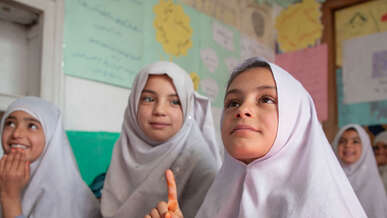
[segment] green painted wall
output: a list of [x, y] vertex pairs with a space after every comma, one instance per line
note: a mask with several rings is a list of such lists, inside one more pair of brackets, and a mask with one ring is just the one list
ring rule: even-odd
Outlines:
[[85, 182], [86, 182], [89, 186], [95, 177], [108, 169], [110, 162], [113, 148], [116, 141], [119, 137], [120, 133], [104, 132], [97, 132], [75, 131], [66, 131], [69, 140], [79, 167], [80, 172]]

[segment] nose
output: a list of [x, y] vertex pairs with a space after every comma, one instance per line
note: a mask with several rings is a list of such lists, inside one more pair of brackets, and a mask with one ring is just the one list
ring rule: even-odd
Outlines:
[[166, 114], [166, 107], [164, 102], [159, 101], [159, 102], [156, 103], [153, 111], [153, 114], [157, 116], [165, 116]]
[[14, 138], [21, 138], [23, 136], [24, 132], [23, 128], [19, 127], [21, 126], [17, 126], [13, 129], [12, 136]]
[[238, 109], [236, 115], [237, 118], [248, 118], [252, 117], [252, 113], [251, 109], [248, 104], [249, 103], [243, 103]]

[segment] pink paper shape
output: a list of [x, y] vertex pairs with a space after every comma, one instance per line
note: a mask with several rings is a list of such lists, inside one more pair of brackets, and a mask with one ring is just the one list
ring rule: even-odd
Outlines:
[[311, 95], [314, 101], [316, 108], [319, 120], [323, 121], [327, 120], [328, 116], [328, 89], [327, 91], [328, 84], [327, 80], [328, 72], [328, 49], [326, 43], [318, 46], [297, 51], [280, 54], [275, 56], [275, 63], [290, 73], [298, 80], [299, 80], [306, 89]]

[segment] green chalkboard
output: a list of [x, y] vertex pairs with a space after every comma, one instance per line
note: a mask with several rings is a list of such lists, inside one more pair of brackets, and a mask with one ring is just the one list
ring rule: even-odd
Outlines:
[[73, 131], [66, 131], [68, 138], [72, 148], [79, 167], [80, 172], [85, 182], [90, 185], [94, 178], [101, 173], [106, 172], [109, 166], [113, 148], [115, 143], [119, 137], [120, 133], [102, 132], [95, 132]]

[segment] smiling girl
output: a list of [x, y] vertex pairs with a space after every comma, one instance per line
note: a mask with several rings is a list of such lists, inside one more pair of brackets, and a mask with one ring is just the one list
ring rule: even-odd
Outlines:
[[366, 213], [369, 218], [380, 218], [387, 217], [387, 199], [383, 184], [379, 175], [374, 155], [372, 149], [369, 137], [365, 130], [360, 125], [351, 124], [341, 128], [341, 129], [336, 136], [333, 142], [333, 146], [340, 162], [356, 194]]
[[[337, 217], [341, 218], [366, 216], [332, 150], [319, 123], [312, 99], [303, 86], [288, 73], [274, 64], [256, 58], [252, 58], [247, 60], [234, 70], [227, 85], [221, 127], [222, 138], [226, 150], [224, 162], [217, 176], [196, 216], [200, 218], [235, 218], [268, 217], [272, 218]], [[175, 191], [172, 172], [166, 171], [166, 177], [169, 182], [168, 190], [170, 194], [167, 202], [160, 202], [155, 209], [158, 213], [148, 213], [145, 218], [172, 217], [182, 217], [183, 215], [174, 196]]]
[[2, 146], [4, 153], [0, 161], [0, 199], [2, 218], [12, 218], [16, 216], [24, 217], [65, 217], [88, 218], [99, 217], [99, 204], [80, 176], [76, 162], [62, 125], [62, 117], [60, 112], [54, 105], [36, 97], [24, 97], [13, 102], [8, 108], [2, 120], [0, 129]]
[[124, 118], [121, 135], [114, 148], [102, 195], [102, 213], [104, 217], [126, 217], [141, 218], [159, 201], [167, 197], [167, 192], [164, 187], [165, 181], [163, 172], [170, 167], [178, 177], [177, 182], [179, 189], [178, 197], [183, 212], [189, 217], [194, 217], [202, 202], [207, 191], [210, 186], [221, 163], [219, 147], [215, 140], [215, 133], [209, 100], [199, 95], [194, 91], [192, 81], [188, 74], [174, 63], [161, 61], [151, 64], [139, 72], [133, 84]]

